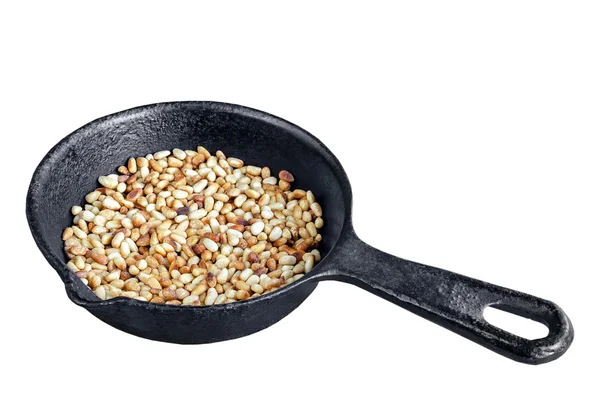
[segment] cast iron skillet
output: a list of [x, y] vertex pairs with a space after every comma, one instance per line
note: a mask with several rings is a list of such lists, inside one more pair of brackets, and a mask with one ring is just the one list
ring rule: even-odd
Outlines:
[[[574, 334], [572, 325], [566, 314], [552, 302], [440, 269], [419, 264], [389, 255], [362, 242], [354, 232], [351, 219], [352, 196], [348, 178], [335, 156], [315, 137], [293, 124], [264, 112], [236, 105], [211, 102], [176, 102], [150, 105], [120, 112], [91, 122], [60, 141], [43, 159], [34, 173], [28, 192], [26, 212], [30, 228], [37, 245], [64, 282], [69, 299], [103, 321], [128, 333], [155, 340], [184, 344], [208, 343], [241, 337], [268, 327], [283, 318], [307, 298], [321, 280], [336, 280], [354, 284], [513, 360], [531, 364], [546, 363], [559, 357], [570, 347]], [[296, 178], [295, 186], [312, 190], [322, 206], [326, 223], [321, 246], [322, 260], [307, 276], [279, 290], [245, 301], [207, 307], [161, 305], [123, 298], [100, 301], [65, 265], [61, 234], [71, 221], [69, 206], [82, 203], [85, 194], [97, 187], [97, 176], [112, 173], [130, 157], [178, 147], [183, 149], [194, 148], [200, 144], [212, 151], [219, 149], [250, 164], [270, 166], [272, 170], [289, 169]], [[548, 337], [529, 341], [493, 326], [484, 320], [483, 311], [488, 305], [541, 322], [549, 328]]]

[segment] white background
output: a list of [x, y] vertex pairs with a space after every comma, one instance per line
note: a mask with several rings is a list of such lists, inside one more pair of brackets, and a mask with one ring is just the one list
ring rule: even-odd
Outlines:
[[[326, 395], [489, 395], [591, 395], [597, 392], [599, 238], [600, 14], [597, 2], [514, 1], [494, 2], [300, 2], [293, 6], [287, 2], [194, 2], [39, 2], [4, 2], [0, 9], [0, 67], [1, 135], [3, 152], [2, 307], [0, 382], [4, 391], [14, 388], [14, 394], [59, 392], [63, 395]], [[34, 168], [48, 150], [69, 132], [100, 116], [139, 105], [172, 100], [215, 100], [248, 105], [288, 119], [316, 135], [340, 158], [353, 185], [355, 229], [363, 240], [390, 253], [538, 295], [556, 302], [570, 315], [576, 330], [575, 342], [565, 356], [548, 365], [530, 366], [513, 362], [355, 287], [335, 282], [323, 282], [304, 304], [280, 323], [249, 337], [211, 345], [180, 346], [148, 341], [112, 329], [69, 301], [57, 275], [36, 248], [25, 221], [25, 193]]]

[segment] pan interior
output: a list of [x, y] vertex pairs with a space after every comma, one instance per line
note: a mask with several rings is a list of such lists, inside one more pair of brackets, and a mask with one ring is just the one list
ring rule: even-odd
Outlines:
[[70, 206], [84, 204], [84, 196], [98, 186], [97, 177], [112, 173], [130, 157], [140, 156], [166, 149], [194, 149], [200, 144], [212, 152], [220, 149], [228, 156], [240, 158], [247, 164], [270, 167], [274, 175], [284, 168], [296, 177], [291, 187], [312, 190], [324, 211], [325, 226], [322, 230], [323, 241], [319, 247], [324, 257], [336, 243], [340, 235], [345, 218], [349, 213], [351, 203], [350, 188], [343, 170], [333, 155], [316, 139], [299, 128], [283, 120], [258, 111], [234, 105], [208, 102], [186, 102], [152, 105], [126, 111], [97, 120], [83, 127], [60, 142], [41, 163], [33, 179], [28, 198], [28, 217], [38, 243], [52, 264], [63, 277], [71, 277], [65, 270], [61, 236], [62, 230], [71, 223]]

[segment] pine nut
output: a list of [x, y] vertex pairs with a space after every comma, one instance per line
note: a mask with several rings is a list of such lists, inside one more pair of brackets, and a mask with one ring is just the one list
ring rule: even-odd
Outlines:
[[323, 239], [319, 231], [324, 225], [322, 209], [312, 192], [299, 189], [289, 190], [295, 176], [283, 169], [277, 174], [268, 167], [245, 165], [241, 159], [229, 157], [219, 150], [213, 155], [199, 145], [196, 150], [164, 150], [142, 157], [128, 159], [126, 165], [118, 167], [119, 174], [100, 175], [98, 181], [102, 187], [85, 195], [85, 206], [70, 207], [74, 222], [61, 233], [65, 249], [70, 259], [66, 264], [101, 300], [120, 296], [156, 303], [199, 306], [227, 303], [248, 299], [276, 289], [300, 278], [312, 270], [322, 256], [315, 246]]

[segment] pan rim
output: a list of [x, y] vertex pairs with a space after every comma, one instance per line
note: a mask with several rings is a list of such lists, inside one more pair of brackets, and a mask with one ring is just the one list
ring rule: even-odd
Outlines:
[[345, 202], [344, 217], [339, 236], [329, 251], [315, 268], [315, 270], [327, 264], [339, 243], [352, 228], [352, 191], [348, 177], [337, 157], [316, 137], [299, 126], [284, 119], [264, 111], [242, 105], [216, 101], [170, 101], [143, 105], [112, 113], [93, 120], [78, 128], [64, 137], [50, 149], [35, 168], [28, 188], [26, 200], [26, 215], [29, 227], [36, 244], [46, 260], [58, 274], [65, 287], [68, 296], [76, 305], [88, 308], [105, 307], [111, 305], [123, 305], [138, 306], [153, 310], [226, 310], [243, 305], [251, 305], [277, 298], [289, 290], [310, 281], [317, 282], [318, 272], [313, 271], [304, 277], [277, 290], [248, 300], [209, 306], [198, 306], [168, 305], [141, 301], [134, 299], [119, 297], [106, 300], [89, 300], [77, 293], [76, 288], [73, 284], [76, 280], [71, 270], [66, 267], [63, 259], [54, 254], [48, 242], [39, 231], [39, 227], [35, 217], [36, 198], [40, 189], [43, 171], [58, 159], [61, 150], [67, 148], [75, 136], [91, 132], [100, 125], [122, 121], [128, 118], [142, 115], [148, 111], [167, 110], [182, 107], [193, 107], [210, 110], [216, 113], [238, 114], [262, 120], [280, 127], [286, 133], [294, 135], [307, 145], [318, 151], [331, 166], [333, 172], [340, 183]]

